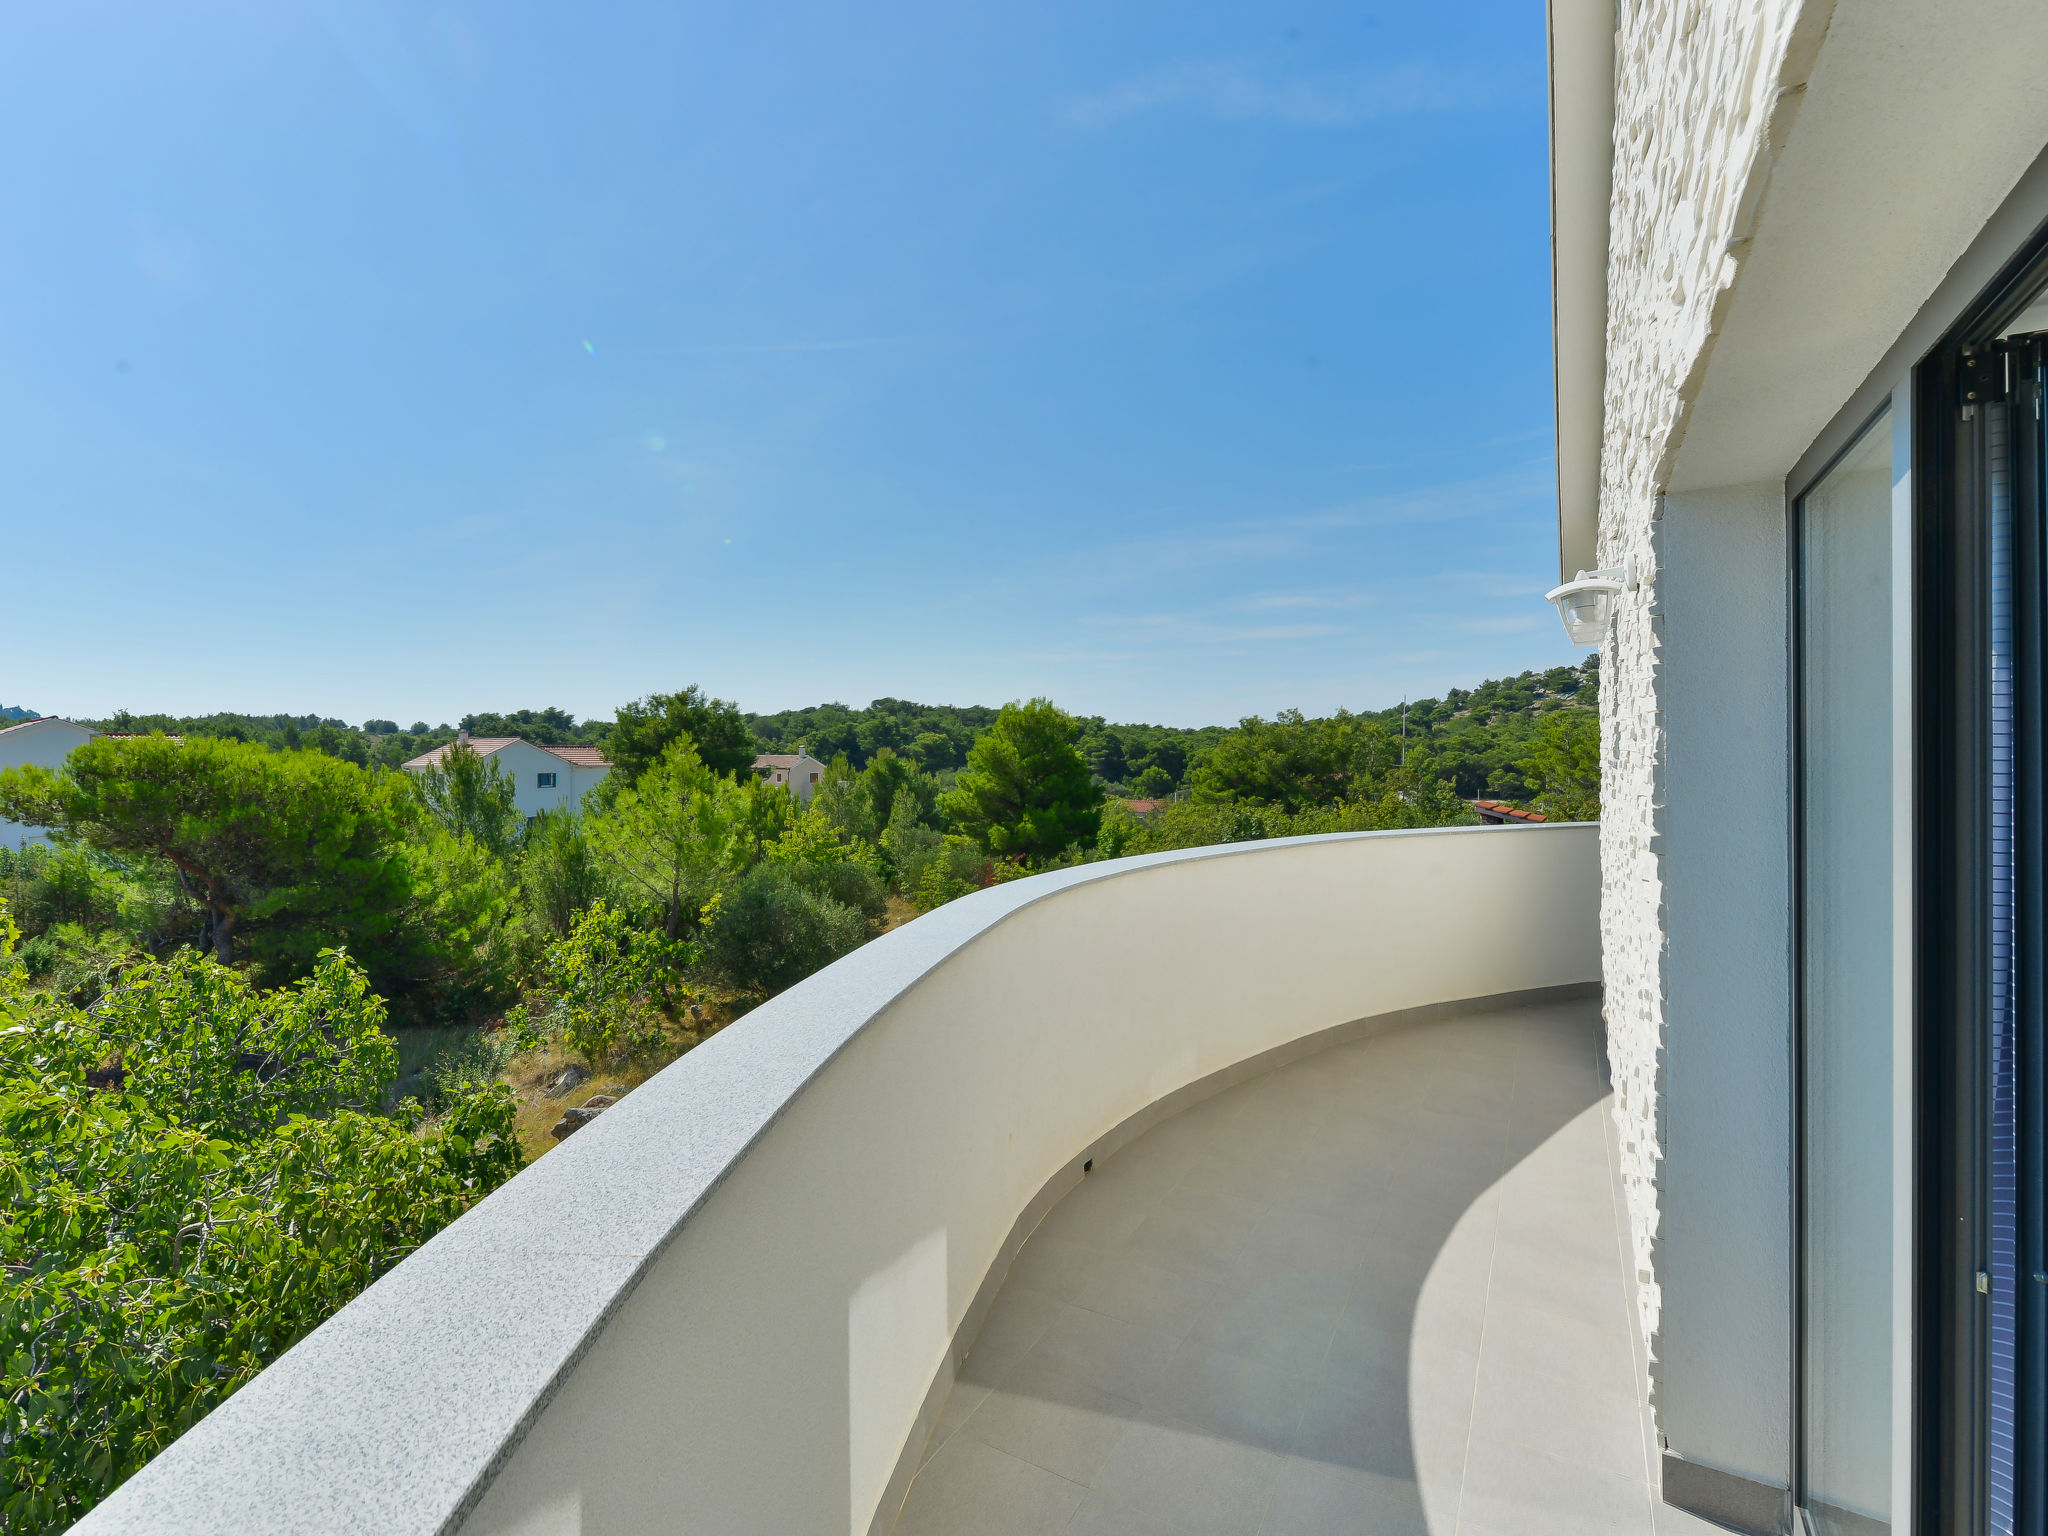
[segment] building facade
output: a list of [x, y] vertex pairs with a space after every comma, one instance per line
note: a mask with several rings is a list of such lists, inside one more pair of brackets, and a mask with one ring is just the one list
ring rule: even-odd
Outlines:
[[753, 764], [753, 771], [767, 782], [785, 786], [805, 807], [821, 783], [826, 765], [808, 754], [800, 743], [794, 754], [770, 753], [758, 755]]
[[[43, 717], [0, 728], [0, 769], [33, 764], [56, 771], [75, 748], [95, 736], [90, 728], [55, 717]], [[46, 829], [0, 819], [0, 847], [16, 849], [47, 841]]]
[[2041, 642], [2041, 357], [2048, 285], [2048, 10], [2035, 3], [1553, 1], [1551, 14], [1561, 565], [1618, 573], [1602, 656], [1604, 1005], [1664, 1498], [1745, 1530], [2000, 1532], [2043, 1529], [2048, 1268], [2041, 1255], [2039, 934]]
[[546, 746], [515, 737], [472, 737], [465, 731], [454, 744], [437, 748], [404, 763], [405, 771], [419, 773], [439, 764], [453, 745], [462, 745], [496, 764], [514, 781], [517, 810], [528, 820], [544, 811], [575, 810], [581, 806], [584, 796], [610, 772], [610, 765], [599, 749], [582, 746]]

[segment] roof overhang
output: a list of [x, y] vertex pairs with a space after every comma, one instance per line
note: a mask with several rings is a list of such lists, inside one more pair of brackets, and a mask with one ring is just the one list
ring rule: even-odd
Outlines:
[[1560, 580], [1595, 566], [1604, 423], [1610, 204], [1612, 191], [1614, 99], [1614, 0], [1548, 0], [1554, 379]]
[[1893, 380], [1932, 346], [1956, 309], [1989, 281], [2003, 253], [1979, 264], [1962, 259], [1993, 221], [2013, 226], [1999, 234], [2007, 254], [2039, 224], [2040, 211], [2004, 210], [2048, 141], [2048, 94], [2039, 86], [2040, 60], [2048, 54], [2048, 5], [1982, 3], [1953, 5], [1813, 5], [1791, 41], [1767, 178], [1741, 259], [1740, 274], [1716, 334], [1665, 488], [1676, 493], [1785, 479], [1804, 460], [1828, 457], [1883, 399]]

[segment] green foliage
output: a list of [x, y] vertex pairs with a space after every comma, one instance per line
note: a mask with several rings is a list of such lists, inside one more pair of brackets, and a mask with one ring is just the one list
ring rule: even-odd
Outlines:
[[58, 923], [21, 946], [21, 966], [30, 979], [54, 995], [80, 1005], [90, 1005], [104, 993], [116, 972], [136, 954], [125, 935], [112, 929], [89, 929], [77, 923]]
[[929, 823], [937, 819], [937, 802], [942, 786], [937, 778], [891, 748], [882, 748], [857, 772], [842, 753], [829, 763], [821, 784], [812, 796], [811, 809], [825, 816], [840, 832], [871, 844], [878, 844], [884, 831], [902, 817], [913, 823]]
[[691, 737], [681, 736], [672, 740], [633, 785], [620, 791], [609, 809], [588, 819], [588, 835], [596, 853], [624, 891], [657, 912], [664, 935], [675, 940], [696, 931], [704, 907], [754, 858], [772, 823], [778, 831], [795, 809], [786, 791], [748, 777], [743, 783], [723, 776], [700, 759]]
[[1281, 807], [1292, 814], [1313, 806], [1333, 806], [1356, 796], [1361, 786], [1372, 786], [1399, 761], [1399, 744], [1380, 724], [1341, 712], [1331, 718], [1309, 719], [1290, 709], [1269, 722], [1252, 716], [1221, 738], [1193, 775], [1193, 797], [1209, 802], [1242, 801]]
[[522, 831], [522, 818], [516, 806], [516, 783], [494, 756], [485, 759], [467, 744], [459, 741], [448, 748], [438, 762], [408, 775], [427, 812], [451, 834], [474, 842], [498, 858], [506, 858], [515, 851]]
[[[602, 745], [610, 733], [611, 722], [594, 720], [578, 723], [574, 715], [553, 707], [540, 710], [522, 709], [506, 713], [487, 712], [464, 715], [459, 726], [476, 737], [519, 737], [544, 745]], [[363, 730], [371, 729], [367, 721]]]
[[620, 707], [606, 742], [606, 754], [621, 785], [631, 785], [655, 765], [680, 737], [694, 744], [697, 757], [716, 774], [731, 777], [748, 771], [759, 750], [745, 720], [734, 703], [708, 697], [693, 684], [676, 693], [652, 695]]
[[437, 824], [405, 847], [410, 903], [402, 932], [409, 946], [404, 958], [409, 1013], [416, 1019], [466, 1019], [504, 1008], [513, 998], [524, 959], [522, 930], [516, 925], [518, 887], [510, 865], [477, 839], [452, 833]]
[[95, 738], [72, 751], [61, 773], [30, 766], [0, 770], [0, 817], [58, 828], [102, 852], [158, 858], [183, 874], [206, 911], [212, 949], [224, 962], [233, 958], [238, 934], [262, 972], [271, 978], [305, 974], [320, 949], [343, 942], [372, 965], [383, 955], [405, 898], [406, 867], [397, 846], [413, 814], [411, 791], [393, 775], [379, 775], [314, 752], [279, 752], [223, 739]]
[[939, 798], [939, 807], [952, 823], [995, 856], [1041, 862], [1058, 856], [1073, 844], [1092, 845], [1098, 832], [1103, 795], [1073, 743], [1078, 723], [1044, 698], [1004, 706], [991, 728], [977, 741], [953, 788]]
[[113, 856], [82, 845], [31, 844], [19, 850], [0, 848], [0, 900], [8, 901], [26, 933], [34, 937], [61, 925], [74, 925], [95, 934], [117, 933], [127, 946], [155, 952], [197, 935], [201, 910], [181, 886], [177, 872], [161, 860], [138, 855]]
[[1599, 819], [1600, 747], [1597, 715], [1584, 711], [1558, 712], [1545, 716], [1538, 725], [1529, 755], [1518, 763], [1538, 808], [1553, 819], [1575, 821]]
[[0, 1328], [11, 1343], [0, 1369], [0, 1452], [7, 1530], [52, 1531], [65, 1527], [308, 1331], [520, 1166], [510, 1096], [501, 1088], [461, 1097], [428, 1135], [364, 1110], [376, 1104], [396, 1064], [368, 978], [340, 954], [321, 955], [304, 984], [263, 994], [243, 975], [191, 954], [135, 965], [90, 1013], [25, 989], [4, 910], [0, 912], [0, 1182], [9, 1210], [0, 1237], [9, 1282], [0, 1296]]
[[745, 718], [764, 751], [792, 752], [800, 745], [822, 762], [843, 755], [857, 771], [886, 748], [925, 772], [936, 773], [963, 765], [974, 740], [995, 721], [997, 710], [983, 706], [929, 706], [896, 699], [878, 699], [859, 712], [838, 703]]
[[774, 995], [854, 949], [869, 938], [869, 926], [860, 912], [803, 884], [784, 863], [762, 862], [745, 875], [722, 898], [705, 933], [705, 957], [714, 973], [735, 988], [762, 995]]
[[599, 901], [576, 917], [567, 936], [549, 947], [542, 967], [545, 981], [565, 1011], [564, 1036], [571, 1047], [595, 1064], [658, 1045], [662, 1034], [662, 1020], [685, 995], [681, 974], [696, 958], [692, 948], [634, 927], [625, 913]]
[[872, 844], [844, 836], [816, 803], [797, 818], [767, 850], [767, 858], [798, 885], [859, 911], [870, 920], [880, 919], [885, 909], [887, 888], [880, 871], [880, 856]]
[[613, 882], [590, 841], [583, 819], [571, 811], [543, 811], [527, 830], [519, 871], [520, 898], [527, 920], [536, 933], [552, 938], [567, 935], [576, 914], [598, 900], [614, 897]]

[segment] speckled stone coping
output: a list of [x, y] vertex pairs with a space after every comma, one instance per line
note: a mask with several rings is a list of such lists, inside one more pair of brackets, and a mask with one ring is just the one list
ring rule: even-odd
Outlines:
[[661, 1253], [807, 1084], [887, 1007], [954, 954], [1019, 911], [1079, 885], [1127, 877], [1167, 863], [1247, 857], [1285, 846], [1379, 838], [1546, 837], [1585, 831], [1563, 825], [1348, 834], [1172, 852], [1048, 873], [978, 892], [892, 931], [760, 1007], [689, 1053], [474, 1208], [306, 1338], [73, 1528], [83, 1536], [272, 1536], [289, 1531], [396, 1536], [449, 1531], [458, 1525], [610, 1318]]

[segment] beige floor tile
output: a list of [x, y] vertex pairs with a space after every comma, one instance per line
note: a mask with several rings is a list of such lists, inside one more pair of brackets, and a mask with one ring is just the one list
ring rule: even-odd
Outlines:
[[1142, 1401], [1171, 1358], [1178, 1341], [1167, 1331], [1119, 1320], [1075, 1306], [1067, 1306], [1005, 1379], [1006, 1384], [1026, 1372], [1073, 1381]]
[[1628, 1336], [1611, 1318], [1590, 1320], [1527, 1304], [1512, 1292], [1496, 1286], [1488, 1304], [1482, 1348], [1485, 1361], [1492, 1369], [1547, 1378], [1558, 1385], [1595, 1392], [1633, 1396], [1634, 1356]]
[[[1101, 1160], [1027, 1243], [943, 1411], [899, 1530], [922, 1533], [1066, 1529], [1068, 1536], [1288, 1536], [1308, 1532], [1654, 1536], [1636, 1342], [1609, 1139], [1612, 1131], [1595, 1008], [1581, 1003], [1415, 1027], [1334, 1049], [1212, 1098]], [[1665, 1536], [1694, 1530], [1672, 1511]]]
[[1042, 1225], [1024, 1245], [1014, 1260], [1004, 1285], [1024, 1287], [1049, 1293], [1064, 1300], [1101, 1256], [1097, 1249], [1067, 1240]]
[[1316, 1389], [1313, 1374], [1296, 1374], [1238, 1356], [1187, 1344], [1181, 1348], [1145, 1396], [1144, 1411], [1148, 1420], [1180, 1422], [1218, 1439], [1277, 1453], [1288, 1450], [1305, 1404]]
[[1074, 1293], [1074, 1304], [1119, 1320], [1158, 1329], [1177, 1342], [1185, 1337], [1218, 1291], [1218, 1285], [1118, 1255], [1110, 1255], [1097, 1264]]
[[1431, 1529], [1420, 1488], [1410, 1479], [1385, 1476], [1327, 1463], [1291, 1457], [1278, 1476], [1259, 1536], [1430, 1536]]
[[929, 1461], [960, 1428], [993, 1389], [989, 1385], [962, 1380], [956, 1381], [929, 1436], [920, 1461], [920, 1466]]
[[1345, 1299], [1345, 1287], [1324, 1288], [1309, 1276], [1297, 1285], [1278, 1280], [1251, 1290], [1219, 1287], [1189, 1334], [1184, 1347], [1220, 1351], [1294, 1376], [1317, 1377], [1322, 1371]]
[[1005, 1454], [962, 1434], [955, 1437], [915, 1478], [895, 1528], [898, 1536], [1061, 1536], [1086, 1497], [1084, 1489], [1052, 1473]]
[[1004, 1386], [993, 1390], [968, 1418], [960, 1432], [1084, 1487], [1090, 1485], [1137, 1411], [1136, 1402], [1077, 1381], [1019, 1371]]
[[1618, 1389], [1598, 1390], [1578, 1381], [1560, 1379], [1502, 1365], [1489, 1355], [1480, 1360], [1472, 1411], [1474, 1435], [1492, 1443], [1517, 1445], [1616, 1477], [1626, 1477], [1648, 1487], [1649, 1475], [1644, 1446], [1640, 1400], [1630, 1382]]
[[1132, 1425], [1108, 1459], [1087, 1502], [1099, 1515], [1120, 1508], [1189, 1536], [1254, 1536], [1264, 1515], [1285, 1458], [1178, 1423], [1141, 1423]]
[[1590, 1468], [1509, 1443], [1484, 1440], [1475, 1435], [1469, 1451], [1458, 1525], [1459, 1536], [1653, 1536], [1650, 1493], [1642, 1482], [1605, 1476]]
[[1013, 1282], [1001, 1288], [971, 1347], [960, 1372], [962, 1380], [986, 1387], [994, 1385], [1038, 1340], [1068, 1305], [1053, 1294]]

